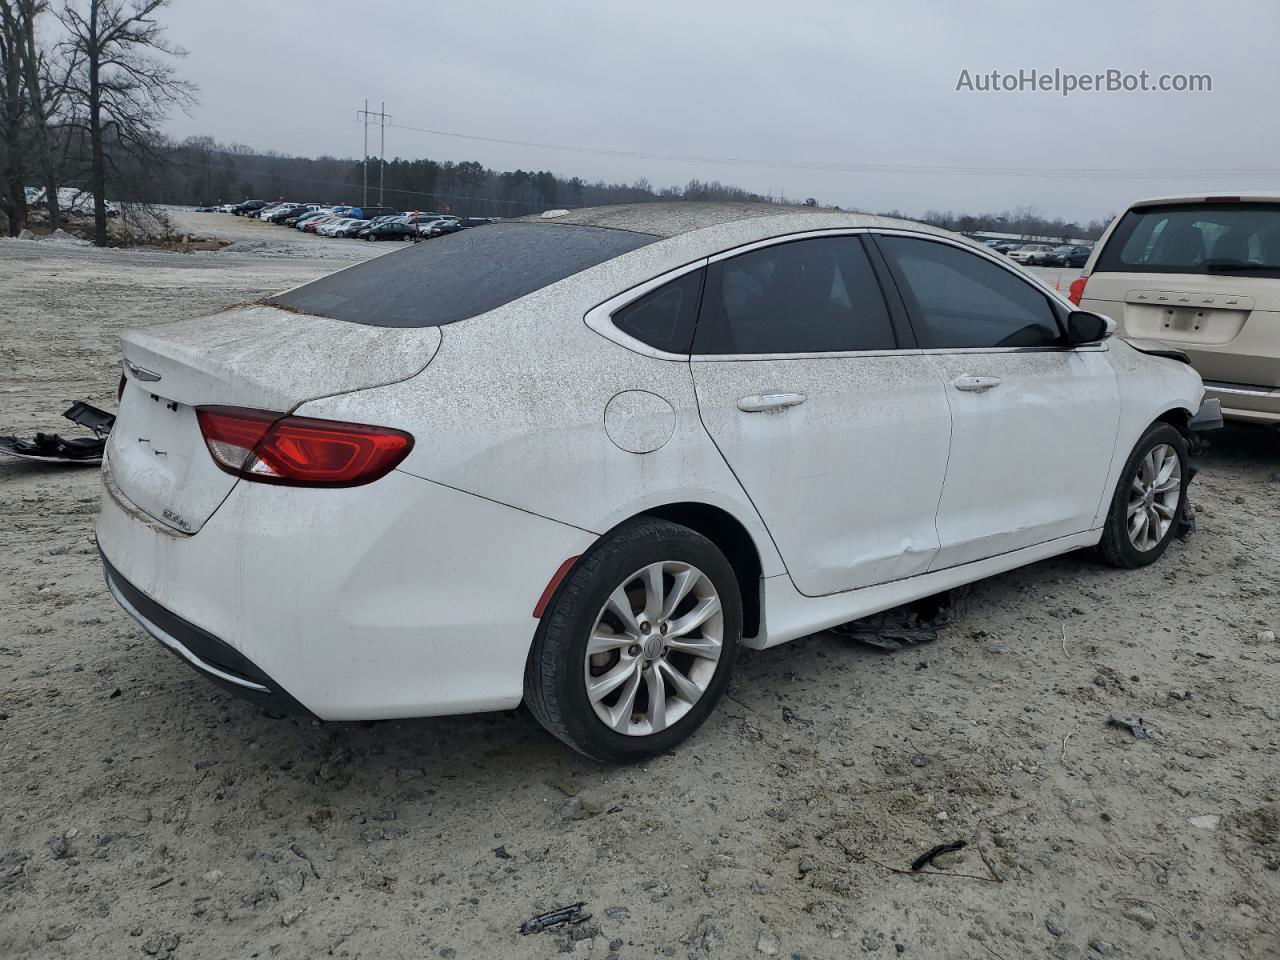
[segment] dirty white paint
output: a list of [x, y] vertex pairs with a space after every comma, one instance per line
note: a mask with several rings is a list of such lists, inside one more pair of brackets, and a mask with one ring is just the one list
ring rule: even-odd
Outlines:
[[[813, 597], [926, 572], [939, 547], [934, 519], [947, 467], [951, 426], [943, 384], [919, 351], [898, 356], [780, 358], [695, 362], [691, 365], [705, 427], [747, 491], [772, 534], [799, 592]], [[805, 395], [803, 403], [771, 413], [746, 414], [737, 406], [740, 397], [779, 391]]]
[[[1100, 509], [1128, 452], [1148, 424], [1165, 410], [1197, 408], [1202, 384], [1186, 365], [1144, 355], [1116, 340], [1086, 357], [1009, 361], [969, 355], [964, 365], [1001, 363], [1026, 411], [956, 411], [948, 385], [953, 360], [905, 350], [888, 355], [703, 362], [647, 356], [596, 332], [583, 319], [599, 304], [668, 271], [744, 244], [816, 229], [915, 226], [861, 215], [764, 210], [712, 210], [702, 205], [652, 205], [642, 210], [575, 211], [556, 220], [674, 234], [467, 321], [415, 330], [366, 327], [257, 307], [126, 336], [126, 354], [141, 365], [154, 364], [181, 403], [237, 403], [409, 430], [417, 442], [399, 470], [366, 488], [303, 491], [239, 482], [219, 509], [196, 467], [138, 497], [168, 498], [210, 518], [196, 537], [161, 536], [108, 498], [98, 532], [104, 550], [124, 575], [167, 607], [234, 644], [321, 717], [350, 719], [494, 708], [518, 703], [537, 597], [558, 567], [623, 519], [672, 503], [702, 503], [725, 511], [742, 523], [759, 555], [764, 622], [752, 645], [768, 646], [856, 616], [1098, 541]], [[776, 390], [803, 392], [807, 402], [772, 414], [744, 413], [740, 398]], [[127, 498], [152, 476], [113, 448], [108, 459]], [[1067, 479], [1033, 491], [1046, 457]], [[147, 421], [128, 408], [122, 438]]]
[[257, 304], [231, 308], [211, 316], [127, 330], [121, 336], [124, 358], [162, 376], [151, 388], [166, 398], [188, 404], [230, 404], [285, 411], [316, 397], [388, 383], [415, 375], [427, 365], [440, 341], [440, 328], [399, 329], [356, 324]]

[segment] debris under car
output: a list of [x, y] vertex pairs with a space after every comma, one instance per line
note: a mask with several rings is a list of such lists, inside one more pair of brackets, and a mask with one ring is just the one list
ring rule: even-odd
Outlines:
[[37, 433], [33, 439], [24, 439], [14, 436], [0, 436], [0, 453], [19, 458], [43, 463], [100, 464], [104, 453], [106, 441], [115, 421], [115, 416], [82, 401], [76, 401], [63, 413], [64, 417], [91, 430], [94, 436], [65, 438], [55, 433]]

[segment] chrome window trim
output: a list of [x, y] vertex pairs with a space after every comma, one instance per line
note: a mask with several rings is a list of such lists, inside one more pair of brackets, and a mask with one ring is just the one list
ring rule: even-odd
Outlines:
[[626, 333], [615, 325], [612, 320], [613, 314], [665, 284], [708, 265], [708, 258], [704, 258], [673, 269], [627, 289], [589, 310], [583, 317], [587, 327], [609, 340], [633, 352], [656, 359], [670, 361], [687, 362], [690, 358], [689, 353], [679, 354], [660, 350]]
[[870, 227], [836, 227], [811, 230], [782, 235], [740, 245], [710, 256], [707, 262], [712, 263], [719, 262], [763, 248], [801, 240], [835, 236], [850, 236], [866, 234], [872, 232]]
[[987, 250], [966, 242], [960, 242], [950, 238], [927, 233], [896, 228], [884, 228], [866, 230], [874, 235], [893, 236], [901, 236], [944, 244], [960, 249], [984, 259], [1009, 272], [1022, 281], [1032, 285], [1070, 311], [1079, 309], [1060, 293], [1035, 276], [1020, 269], [1006, 257], [995, 255]]
[[751, 242], [727, 249], [673, 269], [627, 289], [592, 308], [584, 316], [585, 324], [595, 332], [630, 351], [656, 359], [679, 362], [741, 362], [778, 360], [845, 359], [927, 355], [1050, 352], [1104, 352], [1109, 348], [1103, 343], [1075, 346], [941, 348], [901, 348], [877, 350], [754, 354], [677, 354], [655, 348], [629, 335], [613, 324], [612, 315], [657, 288], [688, 273], [755, 250], [799, 240], [832, 236], [889, 235], [928, 240], [949, 245], [982, 257], [1034, 286], [1041, 292], [1052, 297], [1070, 311], [1078, 308], [1037, 278], [1013, 267], [1009, 262], [967, 242], [962, 242], [928, 232], [893, 228], [863, 227], [836, 227], [795, 232]]
[[713, 354], [692, 355], [689, 359], [692, 363], [709, 362], [750, 362], [759, 361], [874, 358], [921, 355], [925, 352], [917, 348], [898, 348], [877, 350], [788, 353], [754, 354]]
[[906, 348], [890, 350], [771, 354], [739, 354], [693, 355], [689, 358], [691, 362], [733, 362], [775, 360], [830, 359], [846, 359], [903, 356], [981, 355], [1010, 354], [1097, 352], [1106, 352], [1110, 348], [1104, 343], [1092, 343], [1074, 347], [1064, 346], [965, 348]]
[[1106, 352], [1108, 348], [1104, 342], [1097, 342], [1072, 346], [1055, 345], [1031, 347], [986, 347], [964, 348], [931, 348], [920, 351], [927, 355], [1034, 353]]
[[[1008, 259], [968, 243], [921, 232], [892, 228], [868, 230], [874, 235], [902, 236], [914, 239], [923, 239], [952, 246], [978, 256], [1015, 275], [1018, 279], [1031, 285], [1044, 294], [1050, 297], [1069, 312], [1081, 309], [1040, 279], [1019, 269]], [[1109, 348], [1105, 340], [1094, 343], [1075, 345], [1049, 345], [1034, 347], [927, 348], [922, 351], [925, 355], [984, 354], [1045, 352], [1107, 352]]]

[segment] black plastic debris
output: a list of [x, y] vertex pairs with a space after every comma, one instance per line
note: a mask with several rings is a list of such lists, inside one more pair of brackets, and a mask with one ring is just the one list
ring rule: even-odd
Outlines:
[[62, 416], [93, 431], [94, 437], [65, 438], [55, 433], [37, 433], [33, 439], [22, 439], [15, 436], [0, 436], [0, 453], [36, 462], [78, 464], [101, 464], [107, 438], [115, 422], [114, 416], [84, 402], [76, 401]]
[[967, 845], [966, 841], [961, 840], [950, 843], [939, 844], [932, 847], [913, 861], [910, 868], [912, 872], [919, 871], [943, 854], [964, 849]]
[[1178, 519], [1175, 534], [1179, 540], [1184, 541], [1190, 537], [1197, 530], [1195, 508], [1189, 497], [1184, 496], [1182, 509]]
[[967, 588], [954, 590], [924, 598], [913, 603], [831, 628], [833, 634], [884, 650], [895, 651], [906, 646], [935, 641], [939, 629], [962, 615], [964, 602], [968, 595]]
[[581, 902], [559, 908], [534, 917], [522, 924], [518, 932], [525, 936], [549, 930], [562, 928], [569, 925], [575, 925], [590, 919], [591, 915], [583, 912], [584, 903]]
[[1140, 739], [1150, 738], [1150, 733], [1144, 726], [1142, 718], [1137, 716], [1119, 713], [1110, 713], [1106, 720], [1107, 725], [1126, 728], [1130, 730], [1134, 737]]

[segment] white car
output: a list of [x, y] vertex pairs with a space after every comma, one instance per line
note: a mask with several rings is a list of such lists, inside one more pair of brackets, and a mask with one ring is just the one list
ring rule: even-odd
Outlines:
[[292, 208], [294, 204], [287, 202], [277, 202], [264, 207], [256, 211], [252, 211], [249, 216], [262, 220], [276, 213], [288, 208]]
[[920, 224], [861, 215], [756, 205], [662, 203], [560, 212], [460, 232], [350, 267], [253, 305], [125, 333], [123, 398], [106, 453], [98, 537], [111, 593], [148, 632], [206, 676], [251, 699], [336, 721], [510, 709], [524, 700], [548, 730], [588, 756], [630, 761], [673, 747], [706, 720], [725, 689], [739, 645], [761, 649], [1057, 554], [1092, 546], [1117, 567], [1138, 567], [1159, 558], [1180, 524], [1189, 477], [1189, 430], [1217, 419], [1191, 366], [1107, 336], [1111, 326], [972, 242]]
[[1055, 245], [1040, 243], [1033, 243], [1020, 246], [1008, 252], [1008, 257], [1015, 262], [1025, 265], [1040, 265], [1046, 262], [1046, 258], [1052, 255], [1055, 249]]
[[355, 218], [339, 218], [339, 219], [323, 224], [316, 229], [315, 233], [322, 236], [335, 237], [339, 231], [356, 222]]

